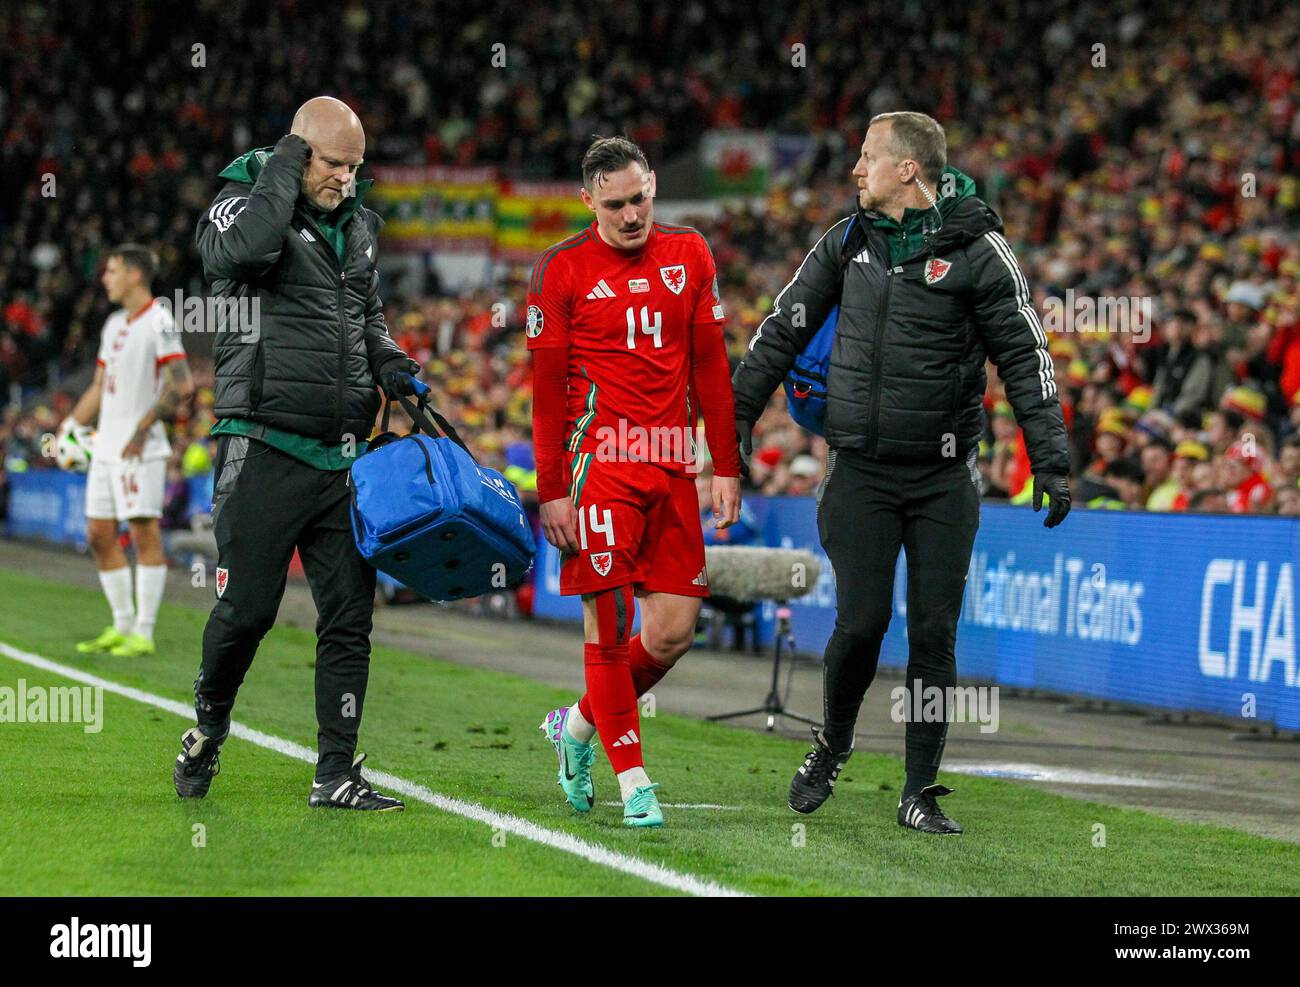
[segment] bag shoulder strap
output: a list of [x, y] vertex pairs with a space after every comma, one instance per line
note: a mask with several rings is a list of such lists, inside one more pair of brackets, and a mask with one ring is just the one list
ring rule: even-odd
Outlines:
[[[418, 404], [414, 403], [407, 397], [396, 395], [392, 397], [403, 407], [410, 418], [415, 429], [433, 438], [445, 437], [451, 439], [474, 459], [467, 445], [447, 419], [434, 408], [429, 401], [427, 395], [421, 395], [418, 399]], [[388, 432], [392, 400], [385, 402], [381, 425], [381, 433]]]
[[840, 278], [842, 278], [850, 260], [866, 242], [865, 234], [861, 227], [858, 216], [855, 212], [851, 217], [843, 235], [839, 257]]
[[867, 235], [861, 224], [859, 215], [855, 212], [850, 218], [845, 230], [840, 249], [838, 273], [839, 277], [839, 293], [842, 297], [844, 280], [850, 260], [867, 244]]

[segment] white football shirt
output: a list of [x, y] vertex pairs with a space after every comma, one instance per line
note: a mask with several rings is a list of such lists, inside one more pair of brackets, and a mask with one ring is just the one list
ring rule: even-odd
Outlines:
[[[164, 363], [186, 356], [178, 333], [168, 309], [153, 298], [145, 307], [130, 315], [123, 309], [116, 310], [105, 322], [97, 362], [104, 369], [103, 386], [94, 450], [95, 458], [106, 463], [122, 462], [122, 451], [134, 433], [141, 419], [156, 401], [161, 391], [161, 368]], [[162, 422], [155, 422], [148, 434], [141, 457], [144, 461], [169, 458], [171, 452]]]

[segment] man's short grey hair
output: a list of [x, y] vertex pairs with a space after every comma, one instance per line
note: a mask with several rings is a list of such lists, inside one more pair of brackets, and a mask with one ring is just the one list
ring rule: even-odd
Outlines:
[[947, 165], [947, 152], [946, 137], [942, 126], [933, 118], [923, 113], [911, 111], [898, 111], [879, 114], [870, 119], [869, 127], [885, 121], [891, 124], [889, 147], [895, 157], [904, 160], [909, 159], [918, 162], [923, 178], [935, 184]]

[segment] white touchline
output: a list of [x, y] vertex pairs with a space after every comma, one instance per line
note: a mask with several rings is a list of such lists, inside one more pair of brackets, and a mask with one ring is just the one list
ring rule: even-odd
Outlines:
[[[716, 804], [663, 803], [662, 803], [661, 808], [666, 808], [690, 810], [740, 811], [741, 807]], [[601, 804], [612, 807], [623, 807], [624, 803], [616, 800], [608, 800]]]
[[962, 774], [1077, 785], [1092, 785], [1117, 787], [1196, 789], [1212, 790], [1212, 786], [1199, 784], [1178, 779], [1139, 775], [1121, 775], [1074, 768], [1020, 762], [964, 761], [959, 760], [944, 763], [944, 770]]
[[[478, 804], [442, 795], [416, 783], [380, 771], [368, 771], [369, 777], [382, 786], [445, 811], [452, 813], [670, 889], [698, 896], [721, 897], [749, 896], [743, 892], [603, 847], [567, 833], [551, 830], [519, 817], [494, 811]], [[192, 706], [114, 682], [0, 642], [0, 654], [11, 659], [172, 713], [192, 721], [195, 713]], [[238, 723], [232, 723], [231, 736], [310, 764], [315, 764], [316, 753], [305, 746], [255, 730]]]

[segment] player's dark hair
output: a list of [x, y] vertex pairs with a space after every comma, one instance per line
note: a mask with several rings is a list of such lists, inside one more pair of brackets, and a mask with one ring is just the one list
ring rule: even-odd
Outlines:
[[643, 151], [634, 143], [624, 136], [602, 137], [597, 135], [584, 155], [582, 162], [582, 178], [584, 187], [590, 192], [599, 184], [603, 183], [604, 176], [621, 170], [634, 162], [639, 164], [645, 171], [649, 171], [648, 161]]
[[157, 255], [153, 250], [144, 245], [133, 243], [125, 243], [108, 250], [107, 258], [117, 257], [126, 265], [136, 269], [141, 275], [141, 280], [144, 287], [150, 287], [157, 271], [159, 263]]

